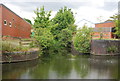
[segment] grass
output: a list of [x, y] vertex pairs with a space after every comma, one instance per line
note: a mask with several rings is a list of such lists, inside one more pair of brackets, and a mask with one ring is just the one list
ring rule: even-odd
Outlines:
[[18, 44], [7, 41], [2, 41], [2, 51], [3, 53], [7, 52], [11, 52], [22, 51], [28, 51], [29, 49], [29, 47], [25, 47], [18, 45]]

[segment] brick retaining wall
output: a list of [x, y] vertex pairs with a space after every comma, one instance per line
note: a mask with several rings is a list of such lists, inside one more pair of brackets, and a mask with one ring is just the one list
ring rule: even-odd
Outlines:
[[120, 54], [120, 40], [92, 40], [91, 43], [91, 54], [98, 55], [116, 55]]
[[39, 51], [30, 51], [26, 52], [19, 52], [7, 53], [3, 53], [2, 56], [2, 63], [11, 62], [16, 62], [25, 61], [37, 59], [39, 56]]

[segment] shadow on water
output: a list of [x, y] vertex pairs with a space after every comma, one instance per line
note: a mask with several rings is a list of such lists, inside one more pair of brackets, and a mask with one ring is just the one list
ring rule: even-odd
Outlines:
[[84, 55], [80, 55], [76, 57], [70, 58], [62, 56], [57, 55], [52, 58], [45, 58], [41, 60], [41, 59], [36, 60], [32, 61], [16, 63], [8, 64], [3, 64], [3, 79], [36, 79], [116, 79], [118, 75], [118, 58], [115, 56], [96, 56]]

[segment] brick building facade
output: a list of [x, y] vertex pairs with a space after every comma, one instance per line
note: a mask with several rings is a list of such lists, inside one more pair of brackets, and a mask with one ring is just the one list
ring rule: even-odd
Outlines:
[[102, 23], [97, 23], [95, 24], [95, 28], [93, 28], [93, 34], [92, 38], [95, 39], [99, 38], [108, 39], [115, 38], [114, 31], [115, 33], [114, 27], [115, 29], [115, 23], [112, 21], [108, 21], [110, 20], [106, 21]]
[[4, 5], [2, 4], [0, 4], [0, 24], [2, 35], [2, 37], [7, 36], [13, 37], [16, 38], [30, 38], [31, 30], [31, 25], [26, 21], [12, 11]]

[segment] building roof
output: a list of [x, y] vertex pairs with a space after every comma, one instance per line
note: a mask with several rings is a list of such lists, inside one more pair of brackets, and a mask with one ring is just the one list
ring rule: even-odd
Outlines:
[[31, 25], [31, 24], [18, 15], [7, 7], [3, 4], [0, 3], [0, 6], [3, 6], [4, 7], [13, 13], [20, 18], [26, 22]]
[[94, 29], [93, 27], [93, 32], [112, 32], [112, 29], [115, 27], [95, 27]]
[[97, 24], [109, 23], [114, 22], [110, 20], [107, 20], [107, 21], [99, 23], [94, 23]]

